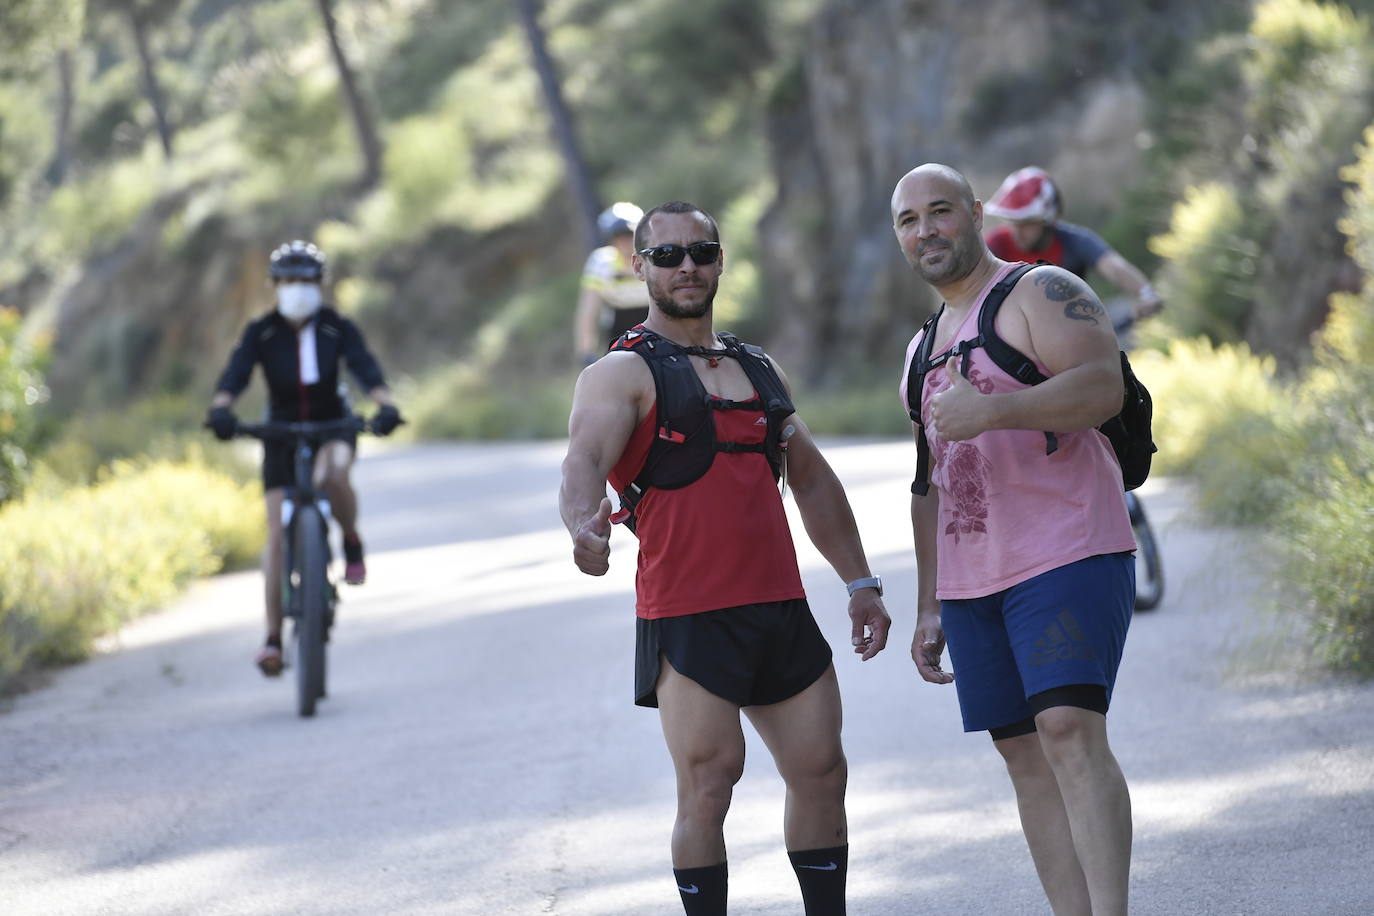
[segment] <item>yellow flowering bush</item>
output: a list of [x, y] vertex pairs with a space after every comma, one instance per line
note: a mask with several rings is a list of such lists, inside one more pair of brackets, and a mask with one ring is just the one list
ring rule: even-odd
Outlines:
[[144, 612], [165, 604], [192, 578], [249, 562], [261, 549], [265, 536], [259, 485], [241, 485], [225, 475], [193, 463], [121, 462], [108, 469], [94, 485], [59, 491], [37, 486], [23, 499], [0, 507], [0, 688], [28, 664], [72, 661], [87, 655], [94, 639]]

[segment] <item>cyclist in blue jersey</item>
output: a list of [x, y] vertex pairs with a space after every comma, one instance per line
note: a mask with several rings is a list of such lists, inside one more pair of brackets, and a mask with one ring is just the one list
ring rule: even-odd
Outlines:
[[1160, 310], [1164, 304], [1143, 273], [1090, 229], [1058, 219], [1063, 209], [1059, 188], [1042, 168], [1030, 166], [1009, 174], [984, 208], [985, 213], [1008, 221], [986, 234], [986, 241], [993, 254], [1006, 261], [1034, 263], [1041, 260], [1063, 267], [1081, 278], [1094, 269], [1133, 299], [1133, 311], [1136, 318], [1146, 317]]

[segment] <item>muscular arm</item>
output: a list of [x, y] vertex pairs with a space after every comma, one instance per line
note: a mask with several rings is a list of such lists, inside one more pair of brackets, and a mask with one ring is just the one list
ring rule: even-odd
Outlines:
[[956, 373], [953, 359], [945, 364], [951, 387], [932, 397], [932, 416], [940, 435], [948, 441], [966, 440], [991, 429], [1045, 430], [1068, 433], [1093, 428], [1121, 411], [1123, 388], [1116, 338], [1108, 315], [1095, 294], [1083, 281], [1061, 268], [1045, 266], [1034, 270], [1014, 288], [998, 318], [998, 332], [1006, 341], [1047, 367], [1051, 377], [1039, 384], [1016, 391], [982, 395]]
[[[798, 415], [794, 414], [783, 424], [795, 430], [787, 440], [787, 478], [808, 536], [819, 551], [845, 583], [872, 575], [862, 544], [852, 510], [840, 480], [822, 454], [809, 431]], [[865, 661], [877, 655], [885, 646], [891, 622], [879, 595], [872, 589], [859, 589], [849, 600], [849, 614], [852, 624], [852, 645]]]
[[1094, 268], [1118, 288], [1135, 298], [1135, 313], [1142, 318], [1160, 309], [1163, 304], [1142, 271], [1117, 252], [1109, 249], [1095, 264]]
[[643, 384], [647, 378], [652, 398], [652, 381], [640, 358], [631, 353], [622, 353], [597, 363], [582, 372], [576, 385], [569, 422], [569, 447], [563, 463], [559, 502], [561, 516], [574, 542], [574, 560], [582, 571], [591, 575], [602, 575], [608, 570], [610, 504], [605, 494], [607, 474], [623, 451], [638, 421], [644, 395]]

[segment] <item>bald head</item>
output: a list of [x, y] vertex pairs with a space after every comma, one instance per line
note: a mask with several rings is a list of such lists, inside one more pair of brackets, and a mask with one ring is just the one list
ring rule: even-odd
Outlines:
[[940, 163], [927, 163], [912, 169], [899, 180], [893, 192], [891, 206], [894, 232], [905, 257], [923, 279], [940, 289], [969, 276], [989, 253], [982, 239], [982, 205], [975, 199], [969, 182], [957, 171]]
[[971, 211], [976, 200], [971, 186], [965, 177], [955, 169], [940, 163], [926, 163], [912, 169], [901, 178], [894, 189], [891, 203], [894, 219], [900, 211], [899, 202], [903, 197], [903, 191], [916, 184], [943, 186], [950, 192], [951, 199], [956, 198], [962, 201]]

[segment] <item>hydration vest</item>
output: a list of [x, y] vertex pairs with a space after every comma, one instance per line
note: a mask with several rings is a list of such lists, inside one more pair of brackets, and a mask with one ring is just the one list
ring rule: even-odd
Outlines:
[[[795, 411], [785, 386], [762, 348], [741, 342], [731, 333], [717, 332], [725, 348], [684, 347], [642, 326], [627, 331], [611, 345], [610, 350], [631, 350], [643, 358], [651, 372], [655, 387], [656, 432], [638, 476], [619, 493], [620, 509], [610, 519], [635, 531], [635, 507], [649, 488], [681, 489], [701, 478], [711, 466], [717, 452], [756, 452], [766, 456], [776, 481], [782, 475], [784, 455], [783, 421]], [[742, 366], [756, 394], [752, 399], [740, 402], [709, 396], [689, 357], [695, 355], [712, 359], [733, 358]], [[762, 410], [768, 426], [762, 444], [716, 440], [713, 410]]]
[[[982, 346], [995, 364], [1013, 378], [1027, 385], [1038, 385], [1047, 379], [1030, 359], [1000, 337], [995, 330], [996, 315], [1007, 296], [1020, 278], [1034, 268], [1050, 262], [1041, 261], [1033, 264], [1023, 263], [1012, 270], [994, 286], [980, 306], [977, 337], [957, 342], [942, 357], [931, 359], [936, 325], [944, 310], [943, 304], [923, 325], [921, 341], [909, 366], [907, 397], [910, 417], [917, 426], [917, 471], [911, 487], [912, 494], [925, 496], [929, 488], [929, 445], [921, 415], [922, 400], [925, 377], [949, 358], [959, 358], [961, 375], [968, 376], [968, 353]], [[1148, 476], [1156, 447], [1152, 440], [1152, 397], [1135, 375], [1124, 350], [1119, 352], [1123, 381], [1123, 402], [1121, 411], [1097, 428], [1108, 438], [1122, 471], [1124, 490], [1132, 490], [1141, 485]], [[1059, 448], [1055, 432], [1045, 431], [1047, 457]]]

